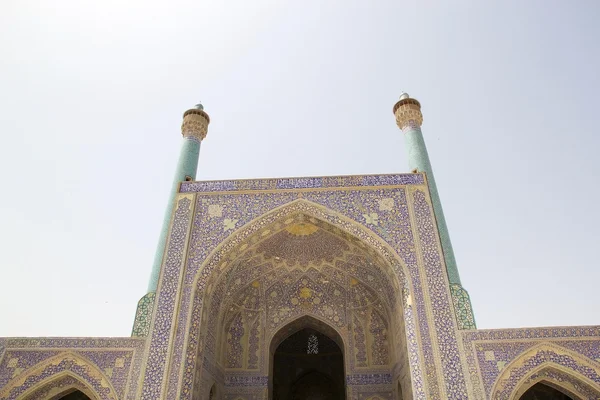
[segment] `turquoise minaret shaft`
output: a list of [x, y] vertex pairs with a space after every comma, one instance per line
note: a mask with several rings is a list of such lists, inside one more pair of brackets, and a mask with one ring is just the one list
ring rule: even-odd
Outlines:
[[208, 114], [203, 111], [203, 106], [200, 103], [193, 108], [185, 112], [183, 116], [182, 131], [183, 139], [178, 163], [169, 197], [169, 199], [160, 234], [157, 249], [155, 255], [148, 287], [148, 292], [155, 292], [157, 288], [160, 271], [166, 244], [166, 240], [174, 202], [181, 182], [188, 180], [195, 180], [198, 163], [201, 141], [207, 136], [208, 125], [210, 121]]
[[160, 272], [166, 245], [167, 236], [171, 218], [172, 211], [179, 188], [181, 182], [195, 179], [197, 170], [201, 141], [206, 137], [210, 118], [203, 110], [203, 106], [199, 104], [193, 108], [186, 111], [183, 116], [183, 122], [181, 128], [183, 139], [179, 159], [164, 218], [155, 255], [147, 293], [138, 302], [132, 333], [133, 337], [146, 337], [149, 333]]
[[432, 168], [421, 129], [421, 125], [423, 120], [420, 103], [416, 100], [409, 97], [408, 94], [403, 94], [400, 99], [395, 105], [393, 109], [398, 127], [403, 131], [407, 151], [409, 167], [411, 171], [417, 171], [426, 173], [430, 193], [444, 255], [447, 270], [450, 283], [455, 283], [460, 284], [460, 279], [452, 246]]
[[403, 93], [393, 109], [397, 124], [404, 134], [410, 171], [426, 172], [428, 186], [435, 215], [448, 276], [460, 329], [467, 329], [474, 328], [475, 324], [468, 294], [462, 287], [455, 257], [443, 211], [431, 164], [421, 129], [423, 118], [420, 103], [415, 99], [410, 98], [407, 93]]

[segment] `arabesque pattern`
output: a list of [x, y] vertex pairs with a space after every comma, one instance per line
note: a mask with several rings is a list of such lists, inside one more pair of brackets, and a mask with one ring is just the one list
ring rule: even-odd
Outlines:
[[465, 330], [476, 329], [476, 324], [469, 296], [466, 290], [459, 284], [450, 284], [450, 287], [455, 314], [457, 321], [458, 329]]
[[547, 369], [542, 369], [530, 375], [522, 384], [522, 388], [514, 396], [515, 400], [519, 398], [526, 390], [528, 388], [539, 382], [550, 383], [559, 387], [573, 398], [580, 398], [586, 400], [596, 400], [600, 399], [600, 389], [589, 384], [581, 380], [576, 378], [572, 375], [564, 372], [555, 368], [545, 368]]
[[166, 259], [159, 285], [160, 289], [158, 299], [161, 308], [154, 319], [149, 352], [145, 372], [141, 398], [147, 400], [160, 398], [163, 387], [163, 383], [169, 345], [168, 338], [173, 327], [173, 319], [175, 308], [175, 299], [177, 295], [179, 286], [179, 279], [184, 258], [184, 251], [187, 239], [188, 227], [191, 215], [191, 208], [192, 202], [190, 196], [183, 195], [178, 198], [167, 249]]
[[42, 386], [38, 389], [33, 390], [32, 392], [24, 397], [24, 400], [44, 400], [56, 398], [59, 398], [65, 391], [75, 389], [82, 392], [91, 398], [95, 397], [93, 392], [80, 380], [70, 375], [66, 375], [57, 379], [53, 380], [47, 384]]
[[154, 305], [155, 298], [156, 292], [150, 292], [145, 295], [139, 300], [137, 308], [133, 327], [131, 336], [136, 337], [146, 337], [149, 333], [151, 321], [152, 313]]

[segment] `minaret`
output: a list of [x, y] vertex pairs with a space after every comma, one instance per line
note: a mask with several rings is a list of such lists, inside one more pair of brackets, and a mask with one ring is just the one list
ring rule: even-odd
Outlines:
[[[405, 143], [407, 151], [409, 167], [410, 171], [426, 173], [428, 185], [444, 256], [448, 277], [452, 291], [455, 308], [462, 308], [468, 306], [468, 311], [473, 319], [470, 302], [468, 295], [462, 287], [455, 257], [434, 176], [421, 128], [423, 117], [420, 104], [416, 99], [410, 98], [407, 93], [402, 93], [398, 102], [394, 105], [393, 110], [397, 124], [404, 134]], [[455, 294], [463, 299], [467, 304], [457, 304]], [[462, 329], [468, 329], [468, 325]], [[474, 319], [471, 324], [474, 326]]]
[[172, 187], [169, 195], [169, 199], [161, 230], [152, 268], [150, 279], [148, 286], [148, 293], [156, 291], [166, 243], [166, 239], [168, 231], [175, 198], [181, 182], [195, 180], [197, 170], [201, 141], [207, 136], [208, 125], [210, 121], [208, 114], [204, 112], [202, 104], [197, 104], [194, 108], [187, 110], [183, 115], [183, 122], [181, 128], [183, 139], [176, 171]]
[[204, 112], [202, 104], [197, 104], [194, 108], [187, 110], [184, 114], [181, 128], [183, 139], [179, 159], [164, 218], [155, 255], [147, 292], [138, 302], [132, 333], [133, 337], [146, 337], [149, 333], [153, 309], [160, 272], [166, 245], [167, 236], [174, 204], [181, 182], [194, 180], [196, 175], [201, 142], [206, 136], [210, 120], [208, 115]]

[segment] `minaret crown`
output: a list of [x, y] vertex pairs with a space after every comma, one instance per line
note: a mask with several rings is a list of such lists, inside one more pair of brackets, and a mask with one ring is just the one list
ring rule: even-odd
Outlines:
[[183, 122], [181, 128], [183, 137], [197, 140], [201, 142], [207, 135], [208, 125], [210, 123], [210, 119], [207, 113], [205, 112], [202, 104], [198, 103], [192, 108], [186, 111], [183, 116]]
[[393, 110], [398, 127], [402, 130], [410, 128], [421, 127], [423, 120], [423, 116], [421, 112], [421, 105], [416, 99], [410, 98], [407, 93], [403, 92], [400, 97], [400, 100], [394, 105]]

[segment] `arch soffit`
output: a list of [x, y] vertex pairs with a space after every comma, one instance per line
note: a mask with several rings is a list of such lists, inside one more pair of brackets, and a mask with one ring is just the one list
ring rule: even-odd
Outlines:
[[[404, 262], [394, 249], [375, 233], [356, 221], [334, 210], [304, 199], [297, 199], [273, 209], [259, 216], [237, 229], [229, 236], [215, 247], [206, 258], [196, 273], [192, 286], [195, 293], [198, 293], [215, 274], [221, 275], [225, 268], [231, 268], [230, 264], [221, 271], [213, 269], [229, 255], [239, 249], [243, 241], [256, 233], [262, 228], [293, 215], [302, 214], [317, 219], [335, 227], [355, 238], [376, 252], [385, 262], [385, 266], [391, 270], [398, 281], [400, 288], [404, 287], [410, 294], [412, 290], [412, 283], [409, 270]], [[202, 285], [203, 270], [211, 268], [206, 281]], [[394, 269], [394, 264], [399, 267], [401, 275]]]
[[[10, 381], [0, 392], [0, 398], [4, 398], [14, 389], [24, 384], [30, 378], [34, 378], [42, 373], [48, 366], [57, 365], [64, 361], [71, 361], [85, 368], [87, 372], [99, 378], [101, 386], [109, 389], [108, 398], [116, 400], [118, 399], [116, 392], [110, 381], [103, 371], [84, 357], [72, 351], [66, 351], [41, 362], [31, 367]], [[74, 371], [70, 370], [62, 370], [36, 383], [22, 393], [18, 398], [25, 398], [35, 392], [56, 381], [68, 376], [72, 377], [90, 393], [96, 399], [104, 398], [94, 389], [93, 384], [84, 377]]]
[[26, 399], [33, 395], [34, 396], [40, 391], [45, 389], [49, 386], [66, 378], [71, 378], [75, 381], [63, 386], [57, 389], [59, 390], [50, 390], [42, 397], [33, 397], [37, 400], [50, 400], [59, 399], [63, 396], [75, 390], [81, 391], [92, 400], [100, 400], [101, 396], [86, 382], [79, 376], [69, 371], [64, 371], [46, 379], [38, 384], [33, 388], [28, 390], [22, 394], [19, 398]]
[[[541, 351], [550, 351], [560, 355], [565, 355], [570, 357], [579, 364], [592, 370], [600, 377], [600, 371], [595, 362], [583, 355], [572, 351], [568, 349], [550, 342], [542, 342], [526, 350], [505, 366], [492, 387], [490, 399], [495, 399], [504, 388], [512, 375], [514, 375], [517, 369], [525, 366], [528, 361], [534, 357]], [[509, 399], [514, 400], [518, 399], [524, 392], [536, 383], [549, 380], [546, 378], [541, 378], [527, 382], [532, 376], [543, 371], [551, 370], [555, 370], [567, 375], [587, 386], [593, 388], [598, 388], [597, 384], [587, 377], [575, 370], [564, 366], [550, 360], [547, 360], [536, 366], [532, 366], [514, 385], [510, 393]], [[570, 393], [574, 390], [565, 386], [559, 381], [551, 383], [558, 389], [565, 390]], [[578, 396], [583, 397], [579, 393], [572, 393]]]
[[539, 376], [534, 379], [530, 379], [537, 374], [542, 374], [545, 372], [554, 372], [564, 376], [568, 376], [579, 381], [581, 380], [579, 376], [575, 376], [572, 372], [553, 364], [546, 364], [537, 368], [528, 375], [530, 378], [525, 377], [525, 381], [521, 385], [516, 387], [514, 392], [511, 395], [510, 399], [519, 400], [524, 393], [539, 382], [569, 396], [570, 397], [575, 400], [582, 400], [586, 398], [584, 394], [579, 392], [576, 388], [570, 387], [566, 387], [565, 383], [551, 377], [543, 375]]
[[308, 328], [314, 329], [324, 334], [338, 344], [343, 354], [348, 347], [344, 340], [344, 334], [337, 328], [317, 316], [309, 315], [302, 315], [290, 321], [281, 327], [267, 338], [267, 343], [269, 343], [269, 350], [272, 355], [279, 345], [289, 337], [303, 329]]

